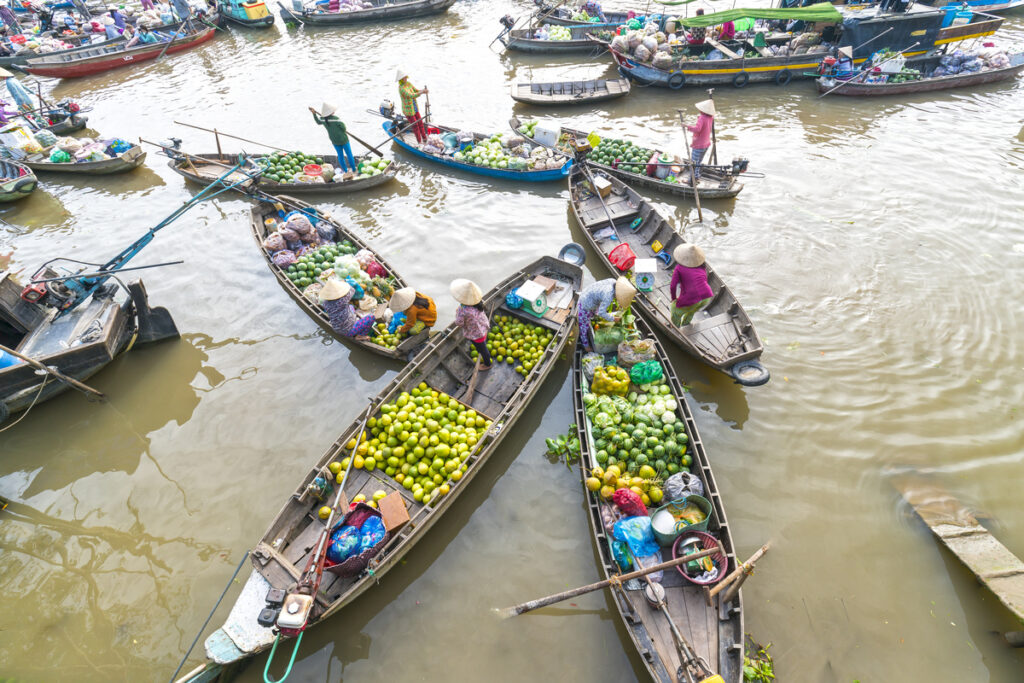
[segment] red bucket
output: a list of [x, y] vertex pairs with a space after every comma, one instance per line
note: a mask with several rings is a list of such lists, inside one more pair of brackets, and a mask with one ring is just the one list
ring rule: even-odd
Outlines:
[[609, 254], [609, 261], [621, 271], [625, 272], [630, 270], [633, 266], [636, 259], [636, 255], [628, 244], [623, 243], [613, 249]]
[[322, 173], [322, 166], [318, 164], [309, 164], [304, 166], [303, 167], [303, 173], [308, 176], [313, 177], [320, 176]]
[[[721, 553], [716, 553], [709, 556], [718, 571], [714, 578], [710, 580], [702, 580], [685, 573], [685, 564], [675, 566], [685, 580], [697, 585], [713, 585], [723, 579], [728, 571], [728, 558]], [[672, 549], [672, 555], [673, 559], [680, 557], [679, 550], [682, 540], [694, 536], [699, 538], [701, 542], [701, 550], [709, 550], [718, 547], [718, 540], [712, 535], [706, 532], [696, 531], [684, 532], [675, 540]]]

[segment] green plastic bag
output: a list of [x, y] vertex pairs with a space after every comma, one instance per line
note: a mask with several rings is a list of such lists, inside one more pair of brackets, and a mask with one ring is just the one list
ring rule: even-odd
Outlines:
[[659, 361], [655, 360], [648, 360], [635, 364], [630, 371], [630, 378], [634, 385], [639, 385], [646, 384], [660, 380], [664, 375], [662, 367]]
[[67, 163], [71, 162], [71, 157], [69, 153], [60, 149], [56, 149], [52, 151], [50, 157], [50, 161], [56, 163]]
[[618, 346], [624, 339], [624, 334], [622, 329], [618, 326], [606, 327], [593, 329], [592, 340], [595, 351], [599, 353], [612, 353], [616, 351]]

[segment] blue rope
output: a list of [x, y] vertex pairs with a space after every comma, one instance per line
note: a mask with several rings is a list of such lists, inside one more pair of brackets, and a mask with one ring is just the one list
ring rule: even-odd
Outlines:
[[263, 679], [265, 683], [283, 683], [290, 674], [297, 654], [298, 648], [305, 631], [301, 631], [297, 638], [286, 670], [283, 676], [276, 681], [269, 678], [269, 669], [276, 651], [277, 646], [281, 638], [280, 632], [274, 642], [272, 649], [265, 666]]

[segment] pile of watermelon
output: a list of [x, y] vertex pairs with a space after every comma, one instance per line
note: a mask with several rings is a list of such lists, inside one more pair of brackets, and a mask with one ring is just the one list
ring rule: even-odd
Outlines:
[[324, 162], [323, 158], [299, 152], [276, 152], [268, 156], [255, 160], [263, 170], [263, 178], [269, 181], [285, 184], [295, 183], [297, 176], [302, 174], [303, 167], [309, 164], [317, 164], [322, 166]]
[[301, 289], [311, 285], [323, 271], [333, 268], [334, 261], [340, 255], [356, 253], [357, 247], [347, 239], [339, 243], [325, 244], [318, 249], [299, 257], [297, 262], [286, 269], [286, 276]]
[[599, 144], [587, 154], [587, 160], [596, 163], [608, 166], [616, 167], [627, 172], [642, 174], [646, 172], [646, 165], [655, 151], [640, 147], [631, 142], [609, 138], [601, 140]]

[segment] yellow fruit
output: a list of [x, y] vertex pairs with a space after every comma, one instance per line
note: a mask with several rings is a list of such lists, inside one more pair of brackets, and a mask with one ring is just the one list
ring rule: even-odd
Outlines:
[[356, 455], [352, 464], [353, 467], [357, 469], [362, 469], [364, 465], [364, 458], [360, 455]]
[[450, 490], [450, 486], [446, 483], [443, 483], [437, 490], [439, 495], [444, 495], [448, 494]]
[[348, 441], [345, 447], [346, 449], [350, 451], [356, 447], [356, 442], [354, 438]]
[[455, 471], [450, 474], [450, 478], [454, 481], [459, 481], [462, 477], [462, 471], [458, 470]]
[[327, 506], [324, 506], [319, 509], [318, 514], [319, 518], [325, 520], [330, 516], [331, 512], [331, 507]]
[[359, 444], [357, 451], [356, 451], [359, 456], [365, 456], [368, 451], [368, 444], [364, 441]]
[[598, 491], [602, 486], [601, 480], [596, 477], [590, 477], [586, 479], [586, 486], [589, 491], [594, 492]]
[[631, 491], [642, 497], [644, 494], [643, 490], [640, 487], [634, 486], [633, 487], [629, 487]]
[[600, 495], [602, 499], [606, 500], [610, 500], [614, 494], [615, 488], [611, 486], [605, 485], [600, 490]]
[[655, 477], [656, 473], [654, 469], [649, 465], [644, 465], [640, 467], [638, 474], [642, 478], [647, 479], [651, 479]]
[[591, 470], [591, 475], [599, 479], [603, 479], [604, 473], [604, 469], [599, 466]]
[[611, 468], [610, 468], [604, 472], [602, 479], [605, 484], [614, 486], [616, 481], [619, 477], [618, 473]]
[[615, 477], [621, 476], [622, 472], [618, 465], [611, 465], [606, 469], [606, 473], [614, 472]]
[[347, 457], [342, 460], [340, 464], [342, 470], [347, 469], [349, 465], [350, 458], [348, 457]]
[[336, 476], [336, 483], [339, 484], [343, 484], [345, 477], [344, 472], [339, 472]]
[[648, 490], [648, 495], [652, 503], [656, 504], [660, 503], [663, 499], [664, 495], [662, 490], [658, 486], [653, 486]]
[[378, 501], [382, 499], [388, 495], [384, 490], [376, 490], [372, 495], [373, 501]]
[[651, 503], [651, 501], [648, 495], [648, 494], [645, 493], [641, 495], [641, 499], [645, 506], [649, 506]]
[[353, 498], [353, 502], [357, 503], [361, 502], [365, 502], [366, 498], [364, 494], [358, 494]]
[[329, 464], [329, 469], [331, 473], [336, 475], [341, 471], [342, 467], [339, 462], [336, 461]]
[[367, 505], [371, 507], [376, 509], [377, 505], [376, 501], [372, 500], [366, 502]]

